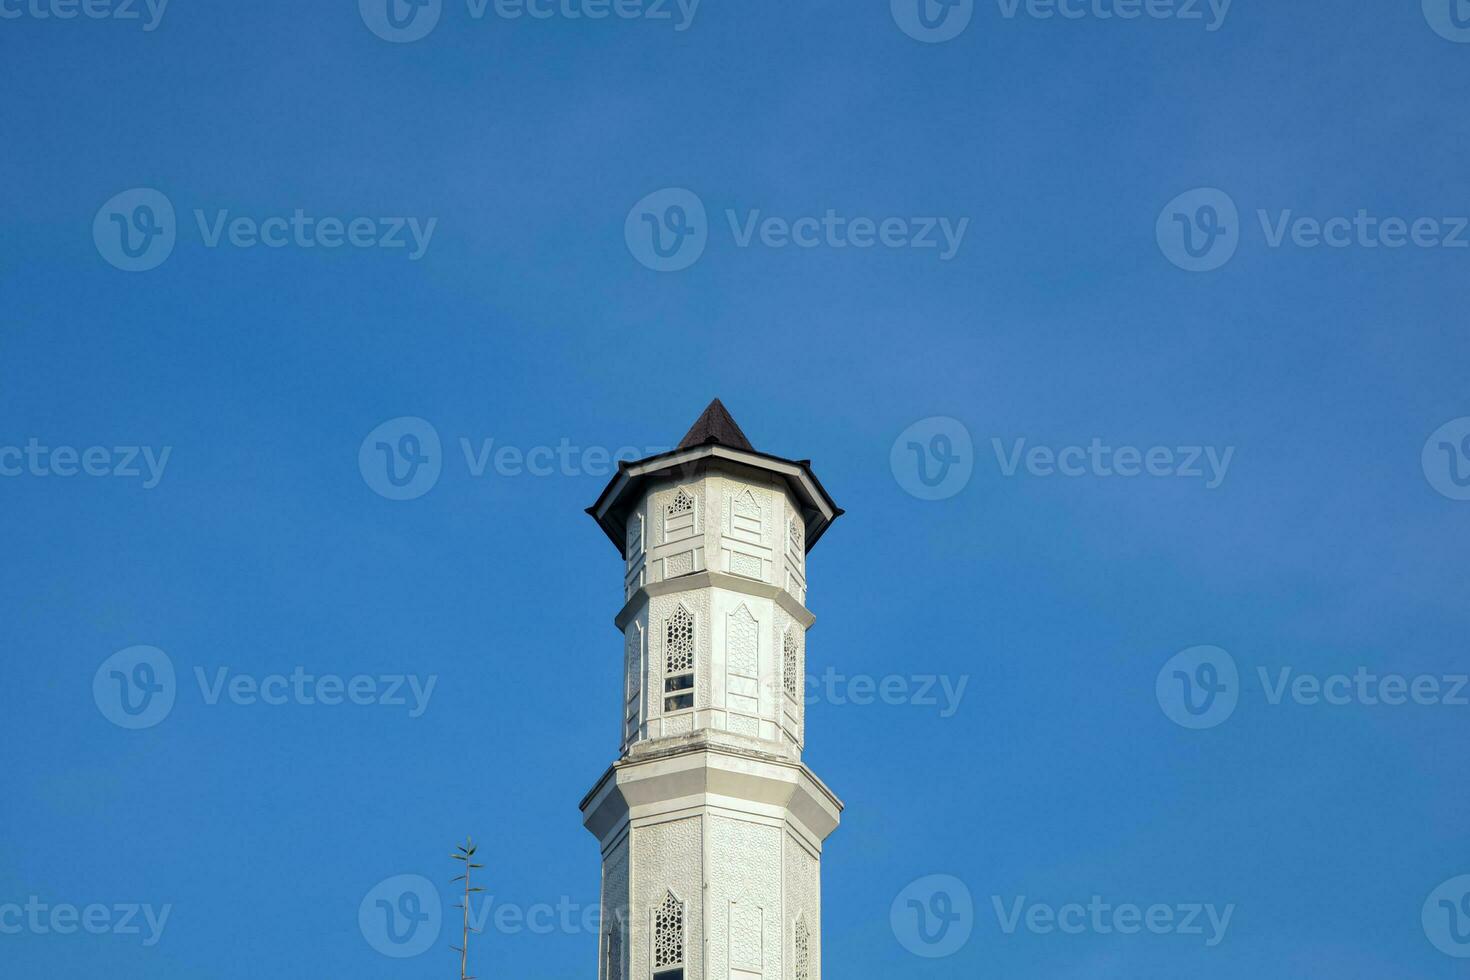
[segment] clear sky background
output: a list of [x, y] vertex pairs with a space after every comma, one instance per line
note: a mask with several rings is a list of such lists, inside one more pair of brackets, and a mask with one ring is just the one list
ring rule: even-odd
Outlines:
[[[584, 514], [606, 476], [471, 473], [459, 445], [667, 448], [717, 394], [761, 450], [809, 459], [847, 514], [810, 560], [810, 671], [969, 679], [955, 714], [927, 704], [812, 704], [806, 760], [849, 806], [824, 858], [824, 976], [843, 978], [1452, 978], [1470, 973], [1426, 936], [1420, 909], [1437, 885], [1470, 871], [1467, 706], [1271, 703], [1256, 672], [1464, 674], [1470, 503], [1438, 493], [1420, 461], [1431, 432], [1470, 413], [1465, 293], [1470, 249], [1270, 246], [1256, 214], [1419, 218], [1469, 215], [1470, 49], [1432, 31], [1418, 0], [1234, 4], [1220, 29], [1181, 19], [1040, 19], [984, 0], [961, 35], [933, 45], [904, 34], [885, 0], [701, 4], [687, 31], [666, 20], [476, 19], [456, 0], [422, 41], [382, 41], [351, 2], [170, 3], [160, 22], [43, 19], [9, 0], [0, 27], [0, 446], [172, 447], [163, 478], [16, 475], [0, 478], [3, 790], [0, 794], [0, 903], [170, 905], [163, 935], [0, 933], [0, 973], [8, 977], [445, 978], [459, 969], [447, 930], [421, 957], [381, 956], [358, 928], [358, 903], [386, 877], [420, 873], [449, 887], [451, 844], [474, 833], [496, 906], [597, 902], [599, 856], [576, 805], [617, 753], [619, 556]], [[438, 218], [428, 249], [208, 247], [193, 217], [292, 215]], [[957, 255], [917, 248], [740, 247], [725, 215], [823, 216], [970, 219]], [[1112, 446], [1235, 447], [1226, 478], [1004, 475], [991, 443], [1084, 447], [1095, 437]], [[1061, 904], [1234, 904], [1225, 937], [1003, 931], [991, 901]], [[194, 673], [264, 676], [306, 673], [438, 676], [428, 707], [207, 702]], [[1154, 680], [1174, 654], [1205, 643], [1227, 650], [1241, 670], [1237, 710], [1217, 727], [1189, 731], [1161, 711]], [[154, 727], [125, 731], [98, 708], [92, 679], [111, 654], [141, 644], [164, 650], [179, 674], [175, 707]], [[891, 927], [890, 905], [912, 881], [936, 873], [964, 881], [977, 909], [970, 939], [946, 959], [913, 956]], [[441, 478], [418, 500], [386, 500], [359, 471], [358, 447], [378, 424], [420, 416], [442, 437]], [[624, 241], [634, 203], [668, 187], [690, 189], [708, 210], [707, 249], [687, 270], [653, 272]], [[130, 188], [157, 189], [179, 215], [174, 251], [151, 272], [115, 269], [92, 234], [99, 208]], [[594, 977], [598, 937], [577, 927], [540, 934], [492, 927], [473, 947], [480, 977]], [[1214, 272], [1184, 272], [1155, 235], [1168, 202], [1198, 187], [1220, 188], [1239, 207], [1238, 251]], [[973, 437], [972, 478], [947, 500], [921, 500], [889, 451], [906, 427], [936, 415], [959, 421]]]

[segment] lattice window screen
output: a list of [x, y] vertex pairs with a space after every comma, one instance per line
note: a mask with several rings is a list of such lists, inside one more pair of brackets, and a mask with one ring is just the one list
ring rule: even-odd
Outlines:
[[665, 712], [675, 712], [693, 707], [695, 648], [694, 622], [691, 613], [681, 605], [667, 621], [665, 626], [664, 675]]
[[684, 926], [684, 906], [670, 891], [655, 914], [654, 959], [654, 968], [659, 969], [683, 964]]
[[810, 935], [804, 916], [799, 916], [796, 922], [795, 931], [795, 980], [810, 980]]
[[682, 673], [693, 669], [694, 659], [694, 627], [692, 615], [681, 605], [670, 618], [666, 626], [666, 673], [671, 674]]
[[664, 541], [667, 542], [684, 538], [693, 534], [695, 530], [695, 499], [689, 492], [681, 488], [665, 508], [664, 517]]
[[627, 561], [630, 565], [641, 556], [643, 550], [642, 527], [642, 518], [634, 513], [627, 523], [625, 555]]
[[783, 675], [785, 690], [788, 695], [794, 699], [800, 700], [802, 691], [802, 680], [800, 668], [798, 647], [794, 629], [787, 629], [783, 639]]

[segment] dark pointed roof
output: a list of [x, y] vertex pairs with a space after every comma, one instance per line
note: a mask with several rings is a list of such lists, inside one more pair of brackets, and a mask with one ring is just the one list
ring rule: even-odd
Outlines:
[[845, 512], [833, 501], [812, 470], [810, 460], [792, 460], [756, 450], [719, 399], [713, 399], [675, 449], [637, 460], [619, 460], [617, 472], [588, 511], [620, 552], [624, 548], [627, 513], [637, 503], [647, 480], [665, 480], [672, 476], [684, 479], [708, 462], [747, 467], [781, 477], [797, 498], [806, 527], [805, 546], [809, 552], [833, 521]]
[[677, 449], [686, 449], [708, 444], [716, 444], [747, 451], [756, 451], [720, 400], [715, 397], [678, 444]]

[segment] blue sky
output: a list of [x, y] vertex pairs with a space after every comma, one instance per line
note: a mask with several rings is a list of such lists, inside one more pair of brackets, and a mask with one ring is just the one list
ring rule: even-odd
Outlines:
[[[807, 761], [849, 805], [824, 857], [824, 968], [828, 977], [1466, 977], [1465, 944], [1433, 924], [1442, 885], [1470, 872], [1465, 706], [1273, 697], [1282, 678], [1396, 674], [1444, 685], [1466, 672], [1468, 503], [1455, 479], [1470, 467], [1464, 295], [1470, 48], [1438, 2], [1232, 3], [1222, 19], [1159, 4], [1132, 21], [984, 1], [950, 12], [950, 39], [931, 44], [903, 2], [705, 3], [667, 18], [510, 18], [447, 0], [421, 40], [385, 41], [354, 3], [168, 4], [159, 16], [56, 19], [42, 0], [0, 0], [0, 119], [5, 220], [0, 226], [0, 520], [6, 675], [0, 717], [8, 752], [0, 808], [0, 972], [8, 976], [433, 978], [458, 969], [447, 930], [419, 957], [384, 957], [359, 927], [358, 907], [385, 878], [423, 874], [449, 890], [451, 844], [475, 834], [496, 908], [595, 904], [599, 861], [576, 805], [617, 752], [619, 560], [583, 509], [602, 488], [600, 452], [668, 447], [717, 394], [761, 450], [807, 458], [847, 513], [811, 558], [811, 672], [967, 684], [952, 713], [915, 697], [865, 705], [821, 694], [810, 708]], [[1233, 908], [1223, 936], [1004, 928], [1002, 910], [1087, 902]], [[597, 965], [594, 933], [491, 927], [473, 950], [480, 976], [589, 977]], [[422, 418], [440, 439], [437, 481], [416, 500], [388, 500], [358, 464], [367, 434], [402, 417]], [[221, 680], [252, 684], [300, 669], [311, 676], [372, 677], [363, 699], [392, 701], [389, 677], [436, 678], [424, 704], [322, 704], [209, 694]], [[132, 731], [104, 711], [113, 655], [143, 645], [163, 652], [178, 681], [167, 717]], [[1170, 720], [1176, 653], [1216, 646], [1178, 669], [1197, 684], [1201, 656], [1238, 673], [1204, 728]], [[916, 956], [906, 897], [937, 914], [964, 897], [932, 874], [962, 881], [975, 915], [945, 932], [952, 956]], [[465, 462], [489, 440], [520, 452], [569, 446], [548, 475]], [[1158, 475], [1111, 476], [1083, 450], [1094, 441], [1156, 456]], [[96, 934], [22, 920], [31, 897], [50, 908], [99, 906]], [[1219, 481], [1179, 473], [1193, 449], [1234, 450]], [[649, 227], [693, 247], [660, 272]], [[145, 271], [126, 271], [120, 228], [144, 243]], [[1368, 217], [1316, 248], [1310, 224]], [[923, 500], [917, 462], [957, 477]], [[1392, 218], [1430, 244], [1383, 245]], [[1190, 272], [1184, 232], [1214, 268]], [[1039, 446], [1082, 474], [1053, 472]]]

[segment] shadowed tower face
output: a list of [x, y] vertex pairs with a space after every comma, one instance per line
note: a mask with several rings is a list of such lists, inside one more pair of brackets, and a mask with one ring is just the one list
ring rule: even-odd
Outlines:
[[707, 408], [675, 450], [623, 466], [589, 511], [622, 554], [624, 604], [614, 620], [622, 635], [622, 681], [618, 695], [620, 757], [582, 802], [583, 821], [601, 843], [603, 861], [600, 980], [815, 980], [820, 977], [820, 860], [823, 842], [838, 824], [842, 804], [801, 761], [806, 732], [803, 702], [807, 633], [814, 620], [807, 608], [806, 554], [840, 513], [805, 462], [757, 452], [718, 399]]

